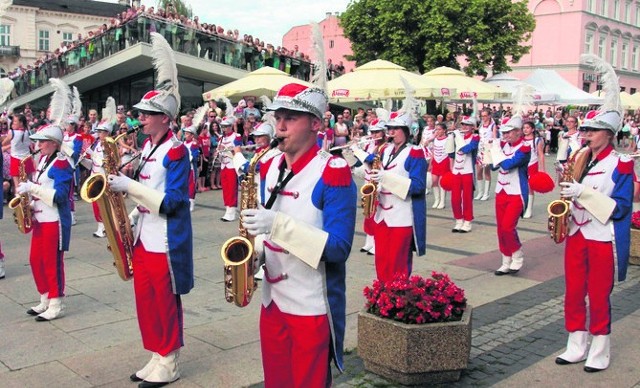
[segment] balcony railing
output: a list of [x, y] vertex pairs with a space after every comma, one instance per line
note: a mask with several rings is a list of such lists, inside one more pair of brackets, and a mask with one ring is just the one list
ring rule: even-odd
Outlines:
[[[150, 32], [157, 32], [164, 36], [175, 51], [187, 54], [230, 66], [251, 71], [266, 66], [275, 67], [299, 79], [308, 80], [311, 73], [312, 64], [301, 59], [276, 53], [271, 53], [264, 49], [259, 51], [256, 47], [241, 42], [229, 40], [225, 37], [209, 33], [143, 14], [136, 17], [117, 27], [109, 29], [101, 34], [73, 44], [65, 53], [56, 52], [47, 54], [47, 59], [39, 62], [27, 69], [21, 69], [19, 74], [9, 75], [15, 82], [15, 94], [12, 98], [25, 94], [47, 84], [50, 77], [61, 77], [74, 72], [139, 42], [149, 42]], [[338, 74], [329, 74], [329, 79], [334, 78]]]
[[0, 46], [0, 57], [19, 57], [20, 55], [20, 47], [18, 46]]

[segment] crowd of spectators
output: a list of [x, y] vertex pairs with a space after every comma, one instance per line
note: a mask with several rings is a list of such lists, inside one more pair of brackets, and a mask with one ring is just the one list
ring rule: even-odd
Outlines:
[[[62, 42], [60, 47], [45, 53], [32, 65], [21, 65], [7, 75], [16, 83], [12, 98], [29, 92], [47, 84], [50, 77], [61, 77], [139, 42], [149, 42], [150, 32], [156, 32], [164, 36], [175, 51], [184, 53], [250, 71], [267, 66], [279, 69], [299, 79], [308, 80], [311, 74], [311, 63], [308, 55], [300, 52], [297, 45], [290, 49], [271, 44], [247, 34], [241, 35], [238, 30], [226, 29], [219, 25], [201, 22], [197, 15], [191, 19], [176, 13], [172, 5], [165, 10], [142, 6], [132, 7], [113, 18], [95, 31], [91, 31], [84, 36], [79, 32], [75, 41]], [[329, 80], [345, 72], [343, 64], [333, 65], [329, 59], [327, 68]]]

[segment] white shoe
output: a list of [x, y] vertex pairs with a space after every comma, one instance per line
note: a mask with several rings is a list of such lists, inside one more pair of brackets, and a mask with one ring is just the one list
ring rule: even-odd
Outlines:
[[130, 376], [130, 380], [136, 382], [144, 381], [143, 380], [148, 377], [159, 361], [161, 356], [157, 353], [154, 352], [150, 361], [140, 370]]
[[71, 225], [73, 226], [77, 224], [77, 220], [76, 218], [75, 211], [72, 211], [71, 214]]
[[566, 350], [556, 358], [555, 362], [559, 365], [564, 365], [576, 363], [583, 361], [587, 358], [587, 348], [588, 332], [584, 331], [576, 331], [569, 334]]
[[459, 231], [461, 233], [467, 233], [471, 231], [472, 229], [471, 221], [467, 221], [465, 220], [462, 225]]
[[27, 312], [27, 314], [34, 316], [41, 314], [46, 311], [49, 305], [48, 293], [44, 293], [46, 294], [41, 294], [40, 301], [40, 303], [36, 306], [30, 308]]
[[97, 238], [102, 238], [106, 237], [106, 234], [104, 224], [101, 222], [99, 222], [97, 231], [93, 233], [93, 236]]
[[366, 235], [365, 242], [364, 246], [360, 249], [360, 252], [367, 252], [374, 247], [374, 240], [373, 236], [369, 235]]
[[527, 207], [523, 215], [523, 218], [526, 219], [530, 219], [532, 216], [532, 209], [534, 200], [534, 196], [533, 195], [529, 195], [528, 198], [528, 202]]
[[434, 197], [434, 201], [432, 207], [432, 208], [437, 209], [440, 204], [441, 199], [440, 195], [440, 191], [439, 187], [435, 187], [433, 190]]
[[255, 275], [254, 273], [254, 279], [261, 280], [264, 278], [264, 270], [263, 266], [260, 266], [258, 271]]
[[524, 259], [522, 250], [518, 250], [512, 254], [512, 261], [509, 267], [509, 273], [513, 274], [516, 273], [522, 268]]
[[65, 307], [62, 303], [62, 298], [53, 298], [49, 300], [49, 305], [46, 311], [42, 313], [35, 318], [36, 321], [49, 321], [63, 316]]
[[375, 244], [367, 253], [367, 255], [375, 255]]
[[481, 201], [485, 201], [489, 199], [490, 197], [491, 196], [487, 193], [485, 193], [485, 195], [484, 193], [480, 199]]
[[443, 209], [445, 208], [446, 196], [446, 192], [442, 187], [438, 188], [440, 192], [440, 199], [437, 209]]
[[485, 201], [489, 199], [490, 195], [489, 191], [491, 186], [491, 181], [485, 181], [484, 190], [482, 197], [480, 199], [481, 201]]
[[458, 220], [456, 220], [456, 222], [452, 230], [453, 233], [459, 233], [461, 229], [464, 222], [463, 218]]
[[477, 180], [478, 183], [476, 188], [477, 192], [476, 197], [475, 195], [474, 200], [480, 200], [481, 196], [482, 198], [483, 192], [484, 180]]
[[195, 203], [195, 199], [189, 199], [190, 205], [190, 212], [193, 212], [194, 211]]
[[506, 275], [510, 273], [510, 270], [509, 270], [512, 258], [510, 256], [502, 255], [502, 264], [500, 268], [493, 273], [497, 276], [501, 276]]
[[145, 382], [154, 383], [170, 383], [180, 379], [180, 374], [178, 370], [178, 362], [179, 350], [177, 350], [165, 356], [160, 356], [158, 362], [149, 374], [144, 380]]
[[231, 222], [237, 220], [237, 208], [235, 207], [226, 207], [226, 211], [221, 220], [227, 222]]
[[0, 259], [0, 279], [4, 279], [5, 277], [5, 264], [4, 259]]
[[605, 369], [609, 366], [610, 358], [610, 335], [594, 335], [592, 339], [584, 370], [591, 373], [600, 371]]

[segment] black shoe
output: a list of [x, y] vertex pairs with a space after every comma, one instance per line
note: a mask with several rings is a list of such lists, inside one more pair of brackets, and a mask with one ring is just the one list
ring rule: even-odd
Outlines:
[[460, 233], [460, 230], [458, 229], [454, 229], [456, 228], [452, 229], [452, 233]]
[[586, 366], [583, 368], [585, 372], [590, 373], [594, 373], [599, 372], [605, 370], [603, 369], [602, 369], [591, 367]]
[[165, 386], [171, 383], [169, 382], [152, 382], [144, 381], [144, 380], [137, 386], [140, 388], [156, 388]]
[[372, 253], [369, 251], [367, 251], [367, 255], [372, 256], [374, 256], [374, 253]]
[[568, 365], [573, 364], [575, 363], [566, 360], [559, 357], [558, 356], [555, 360], [555, 363], [558, 365]]
[[30, 310], [27, 310], [27, 314], [33, 316], [37, 316], [41, 313], [39, 313], [32, 309], [28, 309]]
[[456, 231], [459, 233], [469, 233], [466, 231], [461, 229]]
[[48, 319], [47, 319], [39, 315], [35, 317], [35, 321], [41, 322], [45, 322], [50, 320]]
[[510, 269], [508, 273], [509, 274], [515, 274], [519, 272], [519, 268], [518, 270], [514, 270]]
[[496, 276], [501, 276], [510, 274], [510, 272], [504, 272], [496, 270], [494, 273]]
[[143, 381], [143, 379], [139, 377], [138, 377], [136, 373], [133, 374], [129, 376], [131, 377], [129, 377], [132, 382], [139, 382]]
[[360, 248], [360, 252], [364, 252], [362, 253], [367, 252], [369, 251], [363, 248]]

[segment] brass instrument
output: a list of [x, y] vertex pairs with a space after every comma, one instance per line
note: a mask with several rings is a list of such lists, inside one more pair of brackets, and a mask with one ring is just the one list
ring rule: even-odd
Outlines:
[[[360, 190], [361, 198], [361, 205], [363, 209], [363, 214], [365, 218], [372, 218], [375, 214], [378, 202], [378, 192], [377, 194], [378, 186], [378, 182], [371, 181], [363, 185]], [[378, 170], [382, 168], [381, 158], [379, 153], [382, 146], [376, 148], [374, 159], [371, 164], [372, 170]]]
[[[258, 268], [259, 260], [254, 248], [254, 236], [249, 235], [246, 229], [242, 225], [243, 219], [240, 215], [239, 228], [239, 236], [228, 239], [221, 248], [221, 254], [224, 264], [225, 298], [227, 302], [234, 303], [239, 307], [246, 307], [250, 302], [253, 294], [257, 287], [257, 283], [253, 277]], [[240, 210], [257, 208], [258, 202], [258, 189], [255, 179], [256, 168], [259, 161], [266, 153], [277, 145], [278, 141], [274, 139], [268, 147], [258, 153], [251, 159], [247, 173], [240, 183]]]
[[[24, 234], [30, 233], [32, 229], [32, 220], [31, 195], [26, 193], [15, 196], [9, 203], [8, 207], [14, 211], [14, 220], [20, 232]], [[20, 160], [19, 165], [19, 182], [28, 182], [28, 177], [26, 171], [25, 162], [40, 152], [38, 149], [37, 151], [28, 155]]]
[[105, 173], [96, 173], [88, 177], [81, 188], [80, 195], [83, 200], [89, 203], [97, 202], [100, 214], [104, 224], [108, 242], [108, 249], [114, 257], [114, 264], [121, 279], [125, 281], [131, 279], [133, 275], [132, 259], [133, 255], [133, 234], [125, 204], [123, 193], [110, 191], [106, 180], [108, 174], [119, 175], [120, 160], [117, 143], [120, 138], [128, 134], [124, 133], [114, 138], [108, 137], [102, 141], [104, 157], [103, 162]]
[[[551, 237], [555, 243], [562, 243], [565, 239], [567, 235], [569, 222], [571, 215], [570, 208], [571, 202], [571, 198], [565, 198], [561, 196], [561, 198], [550, 202], [547, 209], [549, 215], [548, 220], [548, 229]], [[577, 152], [573, 157], [569, 157], [561, 174], [559, 182], [571, 182], [574, 178], [574, 166], [579, 153]]]

